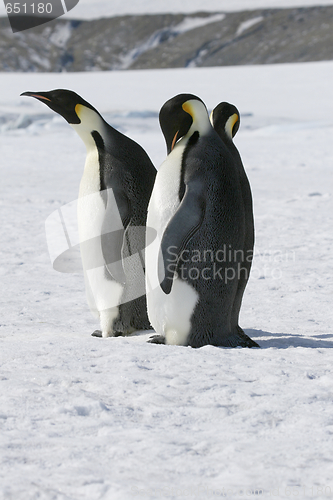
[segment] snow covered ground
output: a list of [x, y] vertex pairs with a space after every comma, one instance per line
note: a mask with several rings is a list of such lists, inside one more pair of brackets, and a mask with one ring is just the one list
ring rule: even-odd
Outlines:
[[[99, 500], [217, 498], [333, 498], [333, 361], [331, 248], [332, 226], [333, 104], [331, 90], [333, 62], [288, 65], [76, 74], [0, 74], [0, 137], [1, 171], [0, 196], [1, 257], [0, 376], [0, 500]], [[86, 305], [82, 274], [59, 274], [51, 268], [43, 223], [53, 211], [76, 198], [85, 156], [84, 144], [66, 122], [38, 102], [18, 95], [25, 90], [49, 90], [56, 87], [71, 88], [95, 105], [114, 125], [143, 145], [158, 167], [165, 155], [165, 144], [158, 126], [157, 113], [165, 100], [182, 91], [198, 94], [210, 109], [223, 99], [236, 104], [242, 113], [241, 128], [235, 139], [243, 159], [253, 190], [256, 229], [255, 261], [242, 308], [241, 325], [262, 349], [221, 349], [210, 346], [198, 349], [147, 344], [148, 334], [136, 334], [130, 338], [98, 339], [89, 335], [97, 326]]]

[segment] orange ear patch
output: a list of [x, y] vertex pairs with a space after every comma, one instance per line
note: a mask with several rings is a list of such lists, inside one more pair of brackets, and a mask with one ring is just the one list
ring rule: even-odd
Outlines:
[[193, 119], [193, 109], [190, 103], [188, 101], [184, 103], [183, 103], [182, 107], [184, 111], [188, 113]]
[[82, 105], [78, 104], [75, 106], [75, 111], [78, 117], [80, 117], [80, 110], [82, 109]]

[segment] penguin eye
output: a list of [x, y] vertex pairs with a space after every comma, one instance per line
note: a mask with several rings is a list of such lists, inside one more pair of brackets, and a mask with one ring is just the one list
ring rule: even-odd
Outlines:
[[53, 96], [53, 101], [64, 110], [73, 110], [74, 106], [74, 104], [72, 96], [67, 94], [68, 93], [58, 93]]
[[68, 98], [68, 96], [64, 96], [61, 100], [62, 101], [61, 103], [64, 108], [68, 109], [72, 109], [73, 107], [73, 103], [72, 99]]

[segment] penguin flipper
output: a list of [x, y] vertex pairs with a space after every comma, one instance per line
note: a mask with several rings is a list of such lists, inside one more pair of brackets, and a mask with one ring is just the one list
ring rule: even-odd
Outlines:
[[[131, 210], [129, 201], [123, 189], [119, 188], [113, 186], [111, 190], [109, 189], [102, 193], [106, 193], [107, 199], [105, 200], [106, 208], [102, 229], [101, 240], [102, 252], [107, 270], [114, 280], [124, 285], [126, 282], [126, 278], [122, 261], [122, 251], [125, 231], [129, 223], [131, 216]], [[119, 213], [122, 225], [122, 229], [110, 231], [109, 228], [115, 217], [115, 209]], [[111, 191], [112, 195], [108, 192]], [[115, 207], [114, 199], [116, 203]]]
[[159, 256], [159, 260], [163, 257], [163, 265], [160, 261], [158, 266], [159, 272], [164, 269], [164, 276], [159, 276], [160, 285], [164, 293], [169, 294], [171, 291], [173, 278], [180, 255], [188, 242], [199, 229], [203, 221], [205, 214], [206, 203], [204, 195], [204, 187], [203, 183], [197, 182], [188, 184], [183, 198], [176, 212], [165, 229], [162, 239], [161, 246], [161, 252]]

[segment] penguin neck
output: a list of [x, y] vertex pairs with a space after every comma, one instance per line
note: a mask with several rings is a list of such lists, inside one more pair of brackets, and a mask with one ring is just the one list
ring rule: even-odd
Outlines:
[[72, 127], [82, 139], [86, 147], [88, 154], [97, 149], [97, 145], [94, 136], [96, 133], [98, 133], [105, 145], [105, 139], [107, 124], [101, 116], [95, 111], [89, 108], [85, 107], [81, 110], [80, 114], [81, 124], [71, 124]]
[[207, 111], [205, 105], [201, 101], [193, 100], [189, 102], [193, 111], [192, 116], [193, 122], [191, 126], [187, 135], [192, 135], [194, 131], [198, 131], [200, 135], [207, 135], [211, 129], [211, 125]]
[[212, 130], [212, 126], [209, 120], [209, 117], [206, 108], [202, 102], [197, 100], [191, 100], [189, 102], [193, 111], [193, 114], [191, 114], [193, 121], [191, 126], [189, 130], [185, 136], [179, 141], [179, 144], [186, 145], [189, 140], [195, 132], [199, 132], [199, 137], [208, 135]]
[[83, 175], [80, 183], [79, 198], [85, 197], [100, 191], [102, 189], [101, 176], [100, 152], [105, 149], [106, 143], [106, 139], [108, 129], [108, 125], [99, 114], [99, 113], [89, 108], [83, 106], [81, 107], [79, 117], [82, 123], [78, 124], [72, 124], [73, 129], [76, 131], [83, 141], [86, 147], [87, 152]]
[[222, 140], [224, 142], [228, 144], [233, 144], [233, 139], [232, 137], [224, 127], [219, 127], [221, 128], [214, 128], [215, 130]]
[[[233, 129], [236, 122], [238, 118], [238, 115], [234, 113], [232, 116], [230, 116], [226, 122], [224, 129], [226, 135], [230, 142], [233, 142]], [[236, 116], [236, 120], [235, 118]]]

